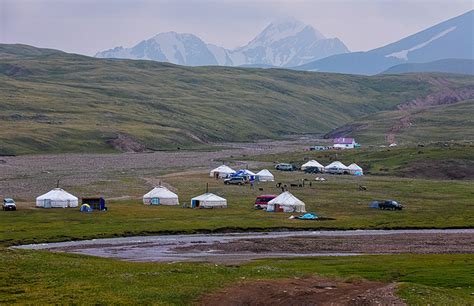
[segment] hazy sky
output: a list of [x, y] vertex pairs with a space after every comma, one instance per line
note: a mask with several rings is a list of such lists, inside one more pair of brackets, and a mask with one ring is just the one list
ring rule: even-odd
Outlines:
[[474, 0], [297, 0], [252, 0], [94, 0], [0, 0], [0, 43], [22, 43], [89, 55], [93, 55], [97, 52], [117, 46], [129, 47], [160, 32], [172, 31], [192, 33], [197, 35], [206, 42], [232, 48], [246, 44], [270, 22], [275, 18], [289, 16], [294, 17], [312, 25], [328, 37], [339, 37], [352, 51], [367, 50], [387, 44], [440, 22], [473, 9]]

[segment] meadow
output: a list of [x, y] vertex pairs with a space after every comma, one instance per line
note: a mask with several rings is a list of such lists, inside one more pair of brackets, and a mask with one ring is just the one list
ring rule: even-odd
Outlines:
[[[17, 212], [0, 212], [0, 254], [2, 261], [0, 268], [0, 303], [146, 303], [166, 305], [198, 303], [201, 296], [230, 285], [258, 279], [275, 279], [301, 277], [316, 275], [336, 277], [351, 281], [361, 278], [399, 283], [397, 294], [410, 304], [473, 304], [474, 256], [470, 254], [418, 255], [414, 254], [260, 260], [233, 266], [201, 263], [137, 263], [78, 255], [40, 251], [10, 250], [8, 246], [23, 244], [111, 237], [182, 233], [204, 233], [238, 231], [265, 231], [283, 229], [378, 229], [413, 228], [472, 228], [474, 224], [474, 210], [472, 180], [425, 179], [402, 177], [403, 168], [421, 159], [445, 160], [448, 156], [453, 159], [467, 161], [471, 160], [472, 152], [469, 146], [456, 146], [451, 149], [429, 146], [406, 148], [384, 148], [338, 152], [312, 152], [304, 151], [247, 157], [252, 162], [271, 169], [274, 162], [281, 161], [300, 163], [313, 157], [326, 164], [335, 157], [347, 164], [354, 161], [364, 166], [370, 174], [362, 177], [323, 175], [327, 180], [323, 182], [314, 181], [315, 176], [298, 172], [274, 172], [276, 181], [248, 186], [227, 186], [200, 170], [183, 172], [167, 170], [166, 174], [154, 178], [179, 193], [181, 203], [189, 203], [191, 198], [208, 190], [228, 199], [228, 208], [208, 210], [161, 206], [146, 206], [141, 203], [140, 192], [147, 191], [137, 178], [122, 181], [123, 187], [133, 192], [132, 198], [108, 201], [108, 212], [79, 213], [78, 209], [38, 209], [30, 199], [20, 203]], [[278, 182], [285, 184], [299, 183], [306, 178], [305, 187], [290, 187], [291, 192], [306, 203], [306, 210], [335, 220], [317, 221], [289, 220], [289, 213], [269, 213], [253, 209], [254, 198], [260, 194], [278, 194], [281, 190], [274, 185]], [[372, 199], [395, 199], [406, 205], [403, 211], [384, 211], [367, 208]], [[367, 191], [359, 191], [359, 185], [367, 186]], [[87, 191], [87, 185], [75, 189]]]

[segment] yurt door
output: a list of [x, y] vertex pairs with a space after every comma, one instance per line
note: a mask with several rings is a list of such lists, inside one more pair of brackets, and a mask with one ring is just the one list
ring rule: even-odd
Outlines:
[[158, 198], [152, 198], [151, 200], [151, 204], [154, 205], [160, 205], [160, 199]]
[[51, 208], [51, 200], [49, 199], [45, 199], [44, 202], [44, 208]]

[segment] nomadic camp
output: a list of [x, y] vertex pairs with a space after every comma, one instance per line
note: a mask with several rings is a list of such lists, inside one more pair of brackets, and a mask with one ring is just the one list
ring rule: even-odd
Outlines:
[[169, 190], [166, 187], [160, 186], [154, 188], [149, 192], [143, 196], [143, 203], [146, 205], [178, 205], [179, 203], [178, 196], [174, 193]]
[[56, 188], [36, 198], [36, 207], [49, 208], [61, 208], [74, 207], [78, 207], [78, 198], [60, 188]]
[[324, 168], [326, 173], [335, 174], [349, 174], [350, 172], [349, 168], [339, 161], [335, 161], [328, 165]]
[[266, 169], [264, 169], [260, 171], [255, 175], [257, 179], [257, 180], [261, 182], [274, 181], [274, 177], [272, 173], [268, 170]]
[[227, 200], [214, 194], [210, 193], [206, 193], [199, 196], [195, 197], [191, 199], [191, 207], [194, 208], [226, 208], [227, 206]]
[[301, 166], [301, 170], [303, 171], [308, 168], [313, 167], [311, 168], [316, 168], [320, 171], [322, 172], [324, 170], [324, 166], [320, 164], [320, 163], [315, 160], [310, 160]]
[[274, 199], [268, 202], [267, 207], [267, 212], [305, 212], [305, 203], [300, 200], [290, 193], [289, 191], [284, 192]]
[[350, 173], [351, 174], [358, 176], [364, 175], [363, 174], [363, 169], [361, 167], [354, 163], [352, 163], [352, 164], [348, 166]]
[[210, 177], [221, 178], [226, 178], [235, 173], [236, 171], [229, 167], [225, 165], [222, 165], [210, 171]]

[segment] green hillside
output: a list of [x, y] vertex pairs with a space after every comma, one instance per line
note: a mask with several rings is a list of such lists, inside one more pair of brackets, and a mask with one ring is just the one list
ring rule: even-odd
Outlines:
[[[417, 109], [410, 111], [385, 111], [364, 117], [339, 129], [345, 132], [338, 135], [349, 135], [354, 136], [363, 143], [372, 143], [385, 144], [392, 141], [387, 141], [387, 135], [392, 133], [394, 137], [394, 142], [402, 144], [436, 142], [441, 141], [474, 141], [474, 100], [461, 101], [462, 102], [423, 109]], [[404, 126], [399, 123], [406, 117], [406, 122]]]
[[0, 45], [0, 154], [19, 154], [61, 152], [109, 152], [119, 150], [169, 149], [198, 147], [210, 142], [235, 141], [246, 141], [264, 138], [278, 138], [294, 134], [324, 134], [338, 127], [363, 117], [383, 111], [394, 110], [397, 105], [438, 92], [442, 89], [456, 90], [474, 87], [474, 77], [454, 75], [384, 75], [371, 77], [334, 74], [301, 72], [278, 69], [254, 69], [219, 67], [186, 67], [149, 61], [111, 60], [98, 59], [20, 45]]

